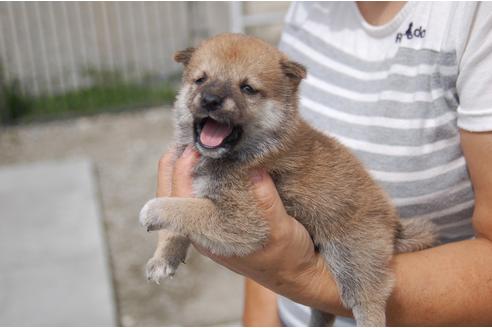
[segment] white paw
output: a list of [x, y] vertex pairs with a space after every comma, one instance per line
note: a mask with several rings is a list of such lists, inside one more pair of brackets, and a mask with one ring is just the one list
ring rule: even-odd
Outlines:
[[160, 215], [163, 211], [161, 206], [162, 200], [158, 198], [155, 198], [148, 201], [141, 210], [139, 214], [139, 221], [141, 225], [145, 227], [147, 231], [151, 231], [163, 229], [165, 227], [165, 223], [162, 219]]
[[160, 284], [160, 280], [166, 278], [171, 278], [174, 276], [176, 271], [179, 264], [173, 264], [169, 262], [162, 258], [152, 257], [147, 263], [146, 267], [146, 271], [147, 279], [155, 282], [156, 284]]

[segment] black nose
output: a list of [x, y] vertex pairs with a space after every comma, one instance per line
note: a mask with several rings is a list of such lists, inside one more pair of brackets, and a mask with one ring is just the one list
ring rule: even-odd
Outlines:
[[209, 111], [213, 111], [218, 109], [222, 105], [223, 99], [223, 97], [214, 94], [208, 93], [203, 93], [201, 99], [201, 106]]

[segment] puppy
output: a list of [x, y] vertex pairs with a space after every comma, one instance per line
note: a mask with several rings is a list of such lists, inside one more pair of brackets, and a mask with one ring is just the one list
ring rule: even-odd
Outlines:
[[[175, 60], [184, 65], [183, 85], [175, 103], [177, 157], [189, 145], [193, 145], [202, 155], [193, 173], [194, 198], [154, 198], [141, 209], [140, 223], [150, 231], [165, 229], [166, 233], [161, 233], [157, 250], [147, 266], [148, 278], [158, 282], [161, 277], [173, 276], [180, 262], [184, 261], [190, 240], [215, 254], [243, 256], [261, 248], [268, 239], [269, 229], [256, 206], [247, 172], [256, 168], [266, 168], [274, 181], [287, 212], [301, 223], [309, 232], [316, 247], [326, 260], [338, 287], [344, 306], [351, 309], [359, 326], [385, 326], [385, 305], [394, 284], [389, 262], [394, 253], [419, 250], [433, 245], [434, 237], [430, 223], [413, 220], [399, 221], [397, 214], [382, 190], [373, 181], [357, 159], [337, 141], [313, 129], [298, 116], [298, 86], [307, 73], [303, 66], [290, 60], [280, 51], [259, 39], [244, 35], [222, 34], [205, 41], [196, 49], [190, 48], [175, 54]], [[310, 324], [316, 326], [331, 324], [333, 316], [313, 309]]]

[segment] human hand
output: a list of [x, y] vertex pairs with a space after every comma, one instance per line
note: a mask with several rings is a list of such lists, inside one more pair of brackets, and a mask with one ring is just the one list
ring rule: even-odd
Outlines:
[[200, 252], [222, 265], [237, 273], [252, 279], [271, 290], [293, 299], [302, 298], [304, 293], [312, 290], [313, 276], [324, 270], [324, 263], [318, 253], [316, 253], [311, 239], [305, 228], [296, 220], [288, 215], [279, 196], [275, 186], [271, 178], [265, 170], [259, 170], [250, 173], [254, 193], [259, 208], [268, 224], [270, 229], [269, 239], [264, 247], [250, 255], [241, 257], [235, 256], [227, 257], [215, 255], [202, 248], [197, 248]]
[[[265, 170], [259, 170], [250, 173], [254, 193], [259, 207], [270, 227], [270, 238], [264, 247], [250, 255], [241, 257], [233, 256], [229, 257], [217, 256], [194, 244], [199, 252], [231, 270], [254, 280], [273, 291], [301, 303], [315, 307], [320, 302], [331, 296], [335, 303], [338, 299], [338, 292], [323, 259], [315, 250], [311, 239], [306, 229], [296, 220], [287, 214], [272, 179]], [[189, 146], [173, 165], [173, 151], [168, 152], [159, 162], [159, 169], [157, 191], [157, 197], [192, 197], [192, 179], [191, 172], [200, 155]]]

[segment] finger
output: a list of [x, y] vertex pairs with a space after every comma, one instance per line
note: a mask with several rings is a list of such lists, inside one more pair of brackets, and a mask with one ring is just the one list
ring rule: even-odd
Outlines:
[[281, 200], [279, 196], [275, 185], [273, 181], [267, 172], [263, 168], [258, 170], [253, 170], [250, 174], [251, 181], [253, 185], [253, 192], [258, 203], [258, 205], [267, 220], [272, 220], [286, 215], [285, 209]]
[[156, 197], [166, 197], [171, 195], [172, 185], [172, 175], [175, 156], [176, 149], [173, 147], [166, 152], [160, 159], [158, 163], [158, 169], [157, 184]]
[[193, 169], [200, 157], [198, 152], [191, 147], [193, 146], [188, 146], [183, 153], [180, 158], [178, 158], [174, 166], [172, 188], [172, 196], [177, 197], [188, 197], [192, 196], [192, 175]]

